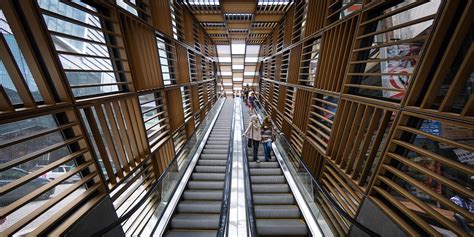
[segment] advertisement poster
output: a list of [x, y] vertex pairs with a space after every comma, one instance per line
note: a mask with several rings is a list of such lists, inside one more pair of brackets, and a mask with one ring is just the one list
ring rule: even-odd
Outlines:
[[383, 88], [396, 89], [401, 89], [404, 91], [393, 91], [383, 90], [383, 97], [394, 99], [402, 99], [406, 90], [408, 86], [410, 77], [408, 74], [413, 73], [414, 68], [416, 64], [416, 59], [401, 59], [405, 57], [419, 54], [420, 48], [417, 44], [402, 44], [400, 45], [392, 45], [387, 47], [381, 48], [381, 58], [388, 58], [393, 60], [383, 61], [381, 63], [381, 73], [390, 73], [391, 75], [381, 75], [382, 85]]

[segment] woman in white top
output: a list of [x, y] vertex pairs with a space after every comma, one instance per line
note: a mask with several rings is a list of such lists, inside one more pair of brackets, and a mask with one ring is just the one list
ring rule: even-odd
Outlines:
[[245, 135], [249, 140], [248, 147], [253, 146], [253, 155], [254, 161], [259, 162], [258, 157], [258, 152], [259, 144], [261, 140], [261, 127], [257, 116], [256, 115], [252, 115], [248, 126], [244, 133], [244, 137]]

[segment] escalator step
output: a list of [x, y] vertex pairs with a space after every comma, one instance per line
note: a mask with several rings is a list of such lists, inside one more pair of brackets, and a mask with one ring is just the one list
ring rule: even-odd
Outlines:
[[226, 168], [225, 166], [203, 166], [199, 165], [195, 167], [195, 172], [208, 173], [224, 173]]
[[221, 201], [192, 201], [188, 200], [186, 201], [181, 201], [178, 206], [178, 212], [183, 213], [213, 213], [218, 214], [220, 213], [221, 205]]
[[183, 194], [183, 199], [186, 200], [219, 200], [219, 202], [222, 198], [223, 192], [222, 190], [186, 190]]
[[250, 174], [253, 175], [281, 175], [282, 173], [282, 171], [278, 168], [251, 168], [250, 170]]
[[226, 144], [216, 145], [212, 145], [206, 144], [204, 148], [205, 149], [227, 149], [228, 147], [228, 145]]
[[228, 140], [224, 141], [219, 140], [215, 140], [211, 141], [209, 139], [206, 143], [206, 144], [211, 145], [228, 145], [229, 143], [229, 141]]
[[215, 136], [230, 136], [230, 130], [226, 130], [228, 131], [212, 131], [211, 134], [210, 132], [211, 136], [217, 135]]
[[224, 144], [228, 144], [230, 143], [230, 139], [227, 137], [228, 138], [218, 137], [209, 137], [208, 140], [208, 142], [212, 142], [210, 143], [211, 145], [213, 141], [214, 142], [218, 141], [219, 142], [227, 142]]
[[290, 191], [289, 186], [286, 184], [252, 184], [252, 189], [253, 193], [289, 193]]
[[221, 159], [223, 160], [207, 160], [203, 159], [201, 160], [202, 159], [198, 160], [198, 165], [203, 166], [225, 166], [227, 164], [227, 160]]
[[200, 157], [200, 159], [227, 159], [227, 154], [201, 154]]
[[203, 149], [203, 154], [226, 154], [228, 153], [228, 149], [205, 149], [207, 148]]
[[278, 175], [280, 176], [253, 176], [251, 179], [252, 184], [265, 183], [274, 183], [272, 184], [279, 183], [285, 183], [285, 179], [283, 175]]
[[254, 206], [255, 210], [255, 214], [256, 218], [274, 218], [287, 219], [300, 218], [300, 212], [299, 208], [295, 205], [256, 205]]
[[219, 218], [220, 214], [191, 214], [177, 213], [171, 220], [171, 226], [172, 228], [181, 229], [218, 229], [219, 222]]
[[305, 223], [300, 219], [257, 219], [257, 228], [259, 235], [280, 235], [295, 236], [303, 236], [308, 234], [308, 230]]
[[164, 236], [169, 237], [214, 237], [217, 235], [217, 231], [207, 230], [195, 231], [177, 230], [171, 230]]
[[199, 180], [216, 181], [223, 181], [225, 178], [225, 174], [223, 173], [193, 173], [192, 176], [192, 180]]
[[191, 189], [195, 189], [214, 190], [222, 190], [224, 186], [224, 182], [222, 180], [221, 182], [217, 181], [189, 181], [188, 184], [188, 188]]
[[[279, 168], [279, 166], [278, 162], [261, 162], [259, 163], [255, 162], [251, 161], [253, 162], [249, 162], [249, 168]], [[253, 159], [253, 156], [249, 156], [249, 159]]]
[[254, 204], [258, 205], [259, 204], [271, 204], [275, 205], [286, 204], [294, 204], [295, 202], [294, 198], [292, 194], [254, 194], [253, 197]]

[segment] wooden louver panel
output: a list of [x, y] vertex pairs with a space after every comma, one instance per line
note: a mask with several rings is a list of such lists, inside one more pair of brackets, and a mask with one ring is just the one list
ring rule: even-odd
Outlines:
[[346, 174], [363, 190], [368, 186], [371, 179], [379, 162], [395, 117], [396, 113], [388, 109], [383, 109], [357, 102], [342, 99], [338, 108], [338, 115], [335, 122], [327, 152], [332, 162], [339, 167]]
[[169, 137], [169, 131], [168, 116], [166, 102], [161, 92], [152, 93], [139, 96], [139, 99], [141, 112], [144, 122], [149, 145], [152, 152], [161, 146], [164, 141]]
[[308, 121], [307, 129], [306, 131], [308, 140], [313, 146], [317, 148], [320, 153], [325, 154], [329, 141], [334, 122], [337, 106], [339, 99], [337, 96], [333, 96], [326, 94], [315, 92], [313, 95]]
[[124, 15], [121, 15], [121, 21], [124, 29], [124, 33], [129, 56], [135, 60], [130, 61], [131, 70], [135, 79], [134, 81], [136, 89], [140, 91], [159, 88], [163, 87], [162, 74], [160, 66], [160, 59], [155, 37], [155, 31], [138, 21]]
[[[446, 9], [442, 16], [448, 19], [442, 18], [440, 20], [446, 27], [441, 30], [437, 31], [434, 37], [444, 39], [435, 42], [428, 48], [426, 54], [432, 55], [436, 54], [439, 56], [428, 58], [423, 65], [420, 65], [420, 73], [408, 99], [407, 105], [419, 108], [434, 113], [450, 116], [467, 121], [474, 121], [474, 97], [473, 93], [474, 69], [474, 45], [473, 38], [474, 30], [472, 26], [474, 21], [471, 16], [474, 6], [473, 1], [464, 1], [460, 2], [449, 2], [446, 8], [452, 9], [454, 8], [463, 9], [457, 12], [451, 12]], [[462, 17], [456, 18], [449, 23], [450, 14]], [[440, 45], [446, 45], [445, 50], [439, 50]]]
[[[460, 123], [409, 112], [402, 112], [401, 118], [398, 123], [394, 135], [390, 141], [388, 149], [385, 153], [381, 167], [372, 190], [371, 195], [377, 205], [384, 210], [391, 213], [401, 213], [407, 218], [400, 218], [400, 224], [409, 231], [416, 225], [419, 235], [438, 235], [437, 229], [441, 228], [454, 233], [459, 236], [470, 236], [468, 232], [459, 226], [454, 218], [454, 212], [470, 223], [474, 222], [474, 217], [468, 210], [454, 203], [456, 198], [466, 200], [474, 196], [472, 180], [474, 173], [469, 157], [474, 153], [472, 142], [474, 131], [472, 125]], [[413, 220], [409, 224], [406, 220]]]
[[305, 34], [305, 29], [306, 21], [308, 6], [308, 0], [296, 0], [294, 4], [294, 13], [293, 26], [292, 39], [292, 43], [296, 43], [297, 42], [303, 38]]
[[184, 119], [185, 123], [192, 117], [193, 111], [191, 103], [191, 96], [190, 87], [188, 86], [184, 86], [180, 87], [182, 102], [183, 107]]
[[176, 49], [174, 43], [160, 36], [156, 37], [160, 60], [161, 70], [163, 81], [164, 86], [172, 85], [177, 83], [176, 76], [177, 78], [177, 65], [176, 67], [177, 62]]
[[[361, 13], [361, 21], [356, 36], [356, 40], [345, 84], [345, 90], [353, 94], [385, 100], [400, 102], [411, 82], [426, 42], [432, 31], [432, 24], [438, 10], [440, 2], [414, 1], [416, 2], [404, 2], [397, 4], [390, 2], [383, 3], [375, 9], [369, 8]], [[397, 22], [396, 18], [403, 14], [410, 16], [402, 22]], [[412, 28], [417, 30], [409, 30]]]
[[[70, 3], [60, 2], [56, 4], [40, 1], [39, 6], [52, 41], [54, 45], [64, 72], [68, 81], [73, 94], [78, 98], [124, 91], [132, 91], [133, 89], [130, 72], [125, 53], [122, 49], [124, 48], [122, 36], [119, 25], [113, 23], [118, 21], [117, 13], [109, 9], [102, 7], [97, 8], [91, 5], [81, 5], [77, 3]], [[62, 24], [66, 24], [72, 27], [64, 30], [57, 27]], [[78, 14], [74, 15], [67, 13], [75, 11]], [[64, 8], [68, 11], [60, 11], [59, 8]], [[84, 20], [80, 20], [77, 16], [81, 16]], [[77, 31], [71, 30], [73, 26]]]
[[302, 50], [300, 65], [300, 69], [298, 81], [298, 84], [313, 87], [316, 81], [316, 77], [320, 58], [320, 51], [321, 47], [319, 38], [315, 39], [314, 38], [308, 40], [304, 42]]
[[[13, 235], [28, 225], [31, 233], [40, 233], [49, 227], [41, 218], [46, 212], [50, 213], [50, 222], [56, 222], [69, 218], [67, 212], [72, 209], [76, 210], [84, 206], [95, 203], [92, 199], [104, 197], [104, 193], [96, 192], [101, 185], [101, 181], [85, 137], [81, 129], [80, 122], [74, 110], [68, 109], [31, 117], [19, 117], [13, 122], [0, 122], [0, 156], [2, 160], [0, 167], [0, 172], [3, 184], [0, 188], [1, 202], [0, 217], [15, 221], [10, 221], [2, 223], [2, 235]], [[45, 181], [43, 177], [49, 172], [64, 167], [70, 168], [51, 181]], [[86, 204], [75, 198], [75, 194], [83, 195], [85, 199], [90, 197], [91, 201]], [[65, 183], [73, 183], [66, 189], [61, 189]]]
[[284, 116], [288, 121], [292, 121], [293, 117], [294, 109], [295, 109], [296, 93], [297, 90], [296, 87], [287, 87], [286, 92], [284, 108]]
[[327, 91], [340, 92], [343, 86], [344, 74], [345, 74], [350, 54], [350, 50], [352, 46], [352, 41], [356, 28], [358, 19], [357, 17], [353, 17], [325, 31], [322, 41], [323, 41], [321, 56], [321, 65], [318, 70], [317, 75], [318, 80], [315, 83], [315, 87]]
[[148, 144], [145, 130], [141, 121], [142, 116], [138, 106], [138, 102], [133, 96], [116, 101], [106, 102], [81, 109], [84, 121], [87, 123], [90, 139], [96, 149], [96, 154], [102, 162], [101, 164], [106, 172], [104, 175], [110, 188], [115, 188], [118, 183], [123, 179], [139, 164], [146, 159], [146, 154], [148, 150]]

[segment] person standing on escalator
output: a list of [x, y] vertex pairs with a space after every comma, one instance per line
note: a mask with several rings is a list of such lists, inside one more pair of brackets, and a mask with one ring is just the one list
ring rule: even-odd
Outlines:
[[263, 121], [262, 125], [261, 126], [261, 141], [264, 149], [265, 159], [266, 162], [270, 161], [271, 158], [272, 144], [275, 134], [272, 123], [271, 122], [270, 116], [266, 116]]
[[260, 124], [256, 115], [252, 115], [248, 126], [244, 133], [244, 136], [248, 138], [248, 148], [253, 147], [253, 157], [255, 162], [259, 163], [258, 154], [259, 144], [261, 140], [261, 129]]
[[254, 107], [254, 101], [256, 100], [255, 93], [253, 90], [249, 92], [248, 103], [249, 108], [251, 112], [252, 112], [252, 111]]

